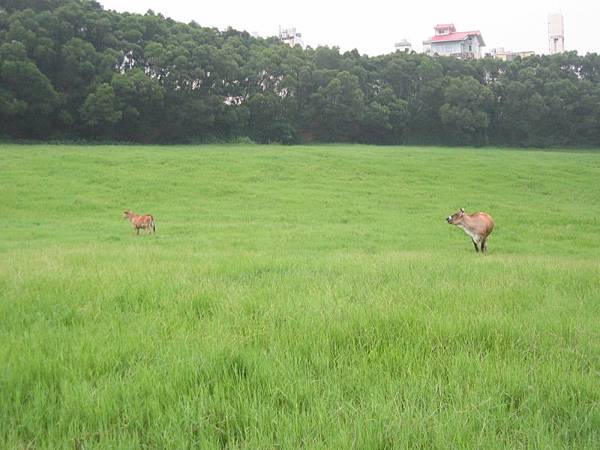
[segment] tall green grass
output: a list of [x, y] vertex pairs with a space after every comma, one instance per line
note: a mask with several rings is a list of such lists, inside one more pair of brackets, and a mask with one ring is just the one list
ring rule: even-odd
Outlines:
[[[68, 147], [2, 145], [0, 155], [0, 448], [242, 448], [246, 449], [539, 448], [600, 448], [600, 152], [338, 146], [314, 147], [215, 146], [193, 147]], [[497, 221], [486, 258], [475, 253], [468, 237], [443, 219], [459, 208], [488, 211]], [[121, 215], [124, 208], [156, 216], [157, 235], [136, 237]]]

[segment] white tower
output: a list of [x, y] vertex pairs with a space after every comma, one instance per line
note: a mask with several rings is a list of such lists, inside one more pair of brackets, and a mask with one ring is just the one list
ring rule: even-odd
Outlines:
[[554, 14], [549, 14], [548, 19], [548, 28], [549, 50], [550, 54], [560, 53], [564, 52], [564, 24], [563, 15], [560, 13], [556, 13]]
[[403, 39], [403, 40], [395, 44], [395, 49], [401, 52], [406, 53], [410, 53], [412, 50], [412, 46], [410, 42], [406, 39]]
[[292, 47], [299, 45], [304, 48], [304, 44], [302, 40], [302, 34], [297, 32], [295, 27], [281, 29], [283, 28], [279, 27], [279, 38], [281, 41], [286, 43]]

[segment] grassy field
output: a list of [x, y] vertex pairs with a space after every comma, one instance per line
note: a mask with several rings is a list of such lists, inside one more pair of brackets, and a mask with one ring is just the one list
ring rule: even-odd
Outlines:
[[[346, 146], [302, 147], [250, 146], [158, 147], [2, 146], [0, 155], [0, 448], [235, 448], [254, 449], [537, 448], [600, 448], [600, 151], [544, 151]], [[468, 237], [444, 219], [459, 208], [488, 211], [497, 222], [486, 257], [476, 254]], [[156, 216], [157, 235], [136, 237], [121, 215], [124, 208]]]

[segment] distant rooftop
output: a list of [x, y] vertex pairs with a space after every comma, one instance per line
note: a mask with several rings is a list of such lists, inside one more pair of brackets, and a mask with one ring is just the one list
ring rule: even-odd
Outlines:
[[450, 28], [455, 30], [455, 25], [452, 23], [448, 23], [450, 24], [439, 24], [435, 25], [434, 29]]
[[438, 24], [434, 27], [435, 35], [423, 43], [427, 44], [445, 42], [453, 42], [462, 41], [474, 36], [478, 38], [480, 46], [485, 46], [485, 43], [479, 30], [467, 31], [456, 31], [455, 25], [451, 23], [447, 24]]
[[396, 47], [409, 46], [411, 46], [411, 44], [407, 39], [403, 39], [395, 44]]
[[461, 41], [466, 39], [471, 36], [477, 36], [480, 41], [482, 46], [485, 45], [480, 31], [477, 30], [475, 31], [455, 32], [444, 35], [437, 35], [430, 38], [428, 42], [448, 42]]

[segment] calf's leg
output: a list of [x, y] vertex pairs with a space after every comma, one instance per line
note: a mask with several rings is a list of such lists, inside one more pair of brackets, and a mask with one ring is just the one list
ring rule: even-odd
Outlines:
[[479, 248], [477, 243], [473, 238], [472, 240], [473, 244], [475, 248], [476, 252], [479, 252]]

